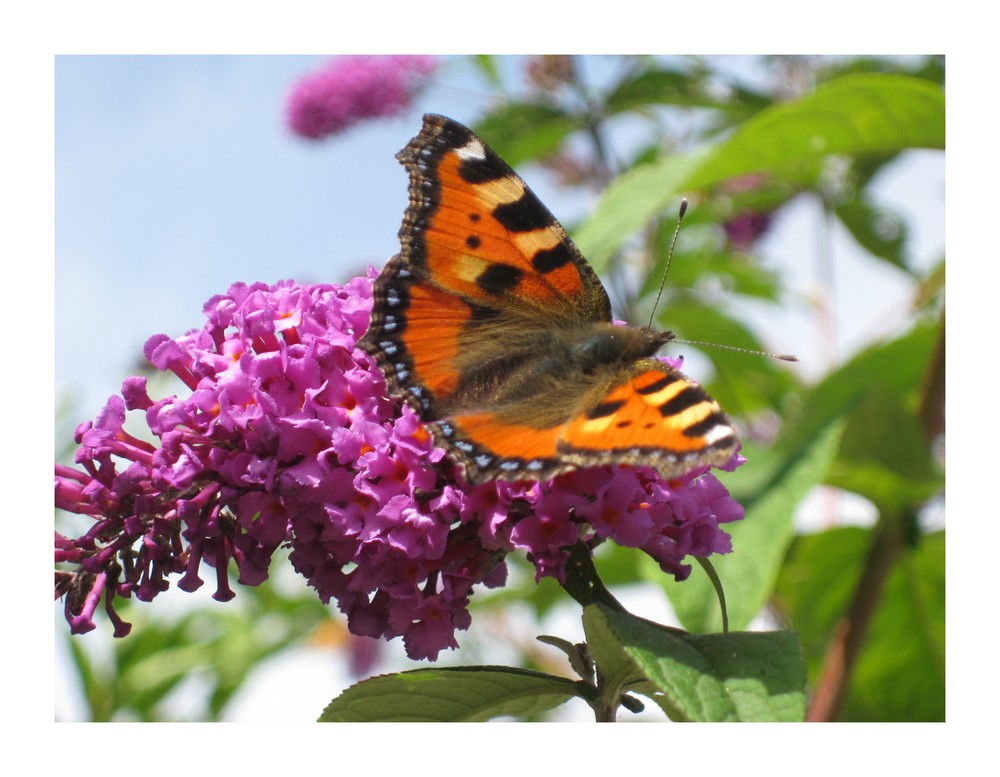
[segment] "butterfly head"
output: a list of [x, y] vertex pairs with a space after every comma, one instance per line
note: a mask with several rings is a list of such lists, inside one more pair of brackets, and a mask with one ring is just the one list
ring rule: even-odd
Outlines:
[[649, 327], [620, 326], [603, 322], [598, 322], [591, 325], [591, 332], [582, 335], [577, 329], [567, 348], [569, 360], [585, 373], [592, 373], [596, 368], [628, 364], [640, 359], [651, 357], [667, 342], [675, 338], [673, 333], [668, 331], [658, 331]]

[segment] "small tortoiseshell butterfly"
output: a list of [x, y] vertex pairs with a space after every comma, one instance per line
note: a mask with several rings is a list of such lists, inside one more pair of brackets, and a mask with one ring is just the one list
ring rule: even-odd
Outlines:
[[375, 281], [371, 325], [359, 345], [376, 359], [392, 395], [408, 402], [473, 484], [493, 479], [542, 480], [575, 468], [616, 463], [654, 467], [668, 480], [703, 465], [724, 465], [738, 447], [737, 433], [721, 407], [694, 382], [653, 356], [674, 334], [613, 324], [608, 296], [600, 280], [558, 222], [512, 169], [470, 129], [443, 116], [425, 115], [421, 132], [397, 156], [409, 173], [409, 203], [400, 232], [402, 252], [390, 260]]

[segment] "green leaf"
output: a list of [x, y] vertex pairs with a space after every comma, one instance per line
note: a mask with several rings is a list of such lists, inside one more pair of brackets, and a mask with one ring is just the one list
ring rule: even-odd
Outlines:
[[[709, 347], [700, 349], [703, 355], [711, 361], [717, 374], [710, 381], [697, 377], [714, 398], [732, 414], [737, 415], [754, 411], [764, 407], [776, 409], [789, 392], [797, 388], [793, 372], [785, 365], [774, 360]], [[715, 343], [752, 350], [763, 350], [764, 346], [746, 326], [715, 306], [703, 302], [688, 294], [672, 299], [661, 317], [664, 324], [684, 338]], [[669, 351], [674, 355], [693, 346], [673, 346]]]
[[848, 698], [840, 717], [845, 720], [886, 721], [945, 721], [945, 532], [923, 536], [916, 549], [908, 553], [896, 564], [883, 592], [883, 598], [871, 624], [868, 640], [851, 677]]
[[599, 273], [624, 240], [676, 199], [679, 194], [717, 184], [730, 178], [756, 172], [789, 173], [831, 154], [887, 153], [904, 148], [944, 148], [944, 90], [922, 79], [886, 74], [859, 74], [831, 80], [799, 100], [765, 109], [736, 129], [731, 137], [718, 145], [660, 159], [654, 163], [633, 168], [608, 189], [590, 220], [575, 235], [576, 242]]
[[475, 124], [475, 130], [481, 137], [488, 138], [491, 146], [502, 151], [503, 158], [511, 167], [515, 168], [527, 161], [547, 156], [557, 151], [565, 138], [579, 126], [577, 121], [558, 109], [534, 103], [509, 103], [494, 111]]
[[[636, 74], [630, 74], [613, 89], [604, 100], [604, 109], [609, 115], [631, 110], [642, 110], [653, 104], [707, 107], [733, 111], [746, 111], [747, 107], [737, 100], [722, 99], [712, 96], [705, 86], [705, 80], [687, 71], [649, 67]], [[758, 109], [764, 104], [764, 98], [758, 96], [751, 108]]]
[[716, 154], [716, 149], [706, 146], [686, 153], [635, 166], [621, 176], [606, 190], [591, 217], [574, 232], [573, 238], [594, 269], [600, 274], [605, 270], [612, 256], [625, 239], [679, 199], [679, 195], [691, 189], [687, 184]]
[[890, 467], [901, 476], [914, 480], [934, 479], [936, 473], [928, 448], [928, 442], [921, 426], [913, 411], [908, 409], [897, 392], [889, 390], [882, 381], [876, 381], [869, 389], [850, 415], [841, 446], [841, 456], [856, 462], [876, 462]]
[[862, 462], [838, 461], [831, 471], [826, 481], [828, 485], [863, 496], [874, 504], [881, 513], [895, 514], [907, 507], [919, 506], [943, 489], [943, 478], [933, 478], [925, 480], [915, 480], [904, 476], [890, 466], [877, 462]]
[[632, 110], [647, 112], [651, 105], [671, 105], [715, 109], [712, 119], [713, 124], [743, 119], [771, 103], [774, 99], [769, 95], [757, 92], [735, 82], [727, 84], [723, 94], [714, 88], [719, 85], [713, 74], [700, 63], [689, 62], [680, 68], [663, 68], [651, 63], [638, 72], [630, 71], [603, 99], [603, 111], [609, 115]]
[[867, 56], [846, 58], [842, 60], [831, 59], [825, 61], [819, 77], [826, 80], [849, 74], [864, 73], [893, 73], [914, 76], [942, 86], [945, 79], [944, 56], [931, 55], [915, 62], [902, 61], [894, 57], [877, 57]]
[[611, 610], [603, 605], [588, 605], [583, 611], [583, 624], [588, 650], [605, 685], [612, 689], [612, 699], [617, 698], [627, 685], [640, 679], [641, 675], [634, 662], [629, 656], [618, 636], [609, 627], [607, 615]]
[[229, 700], [265, 659], [309, 637], [318, 624], [329, 623], [330, 611], [302, 582], [300, 595], [279, 594], [271, 584], [241, 588], [237, 599], [225, 606], [214, 602], [187, 612], [176, 620], [152, 613], [148, 605], [134, 600], [117, 600], [120, 615], [135, 625], [127, 638], [114, 640], [110, 652], [95, 661], [77, 637], [70, 638], [70, 646], [77, 657], [92, 720], [162, 720], [169, 713], [164, 701], [179, 685], [196, 677], [201, 694], [187, 698], [185, 720], [216, 720]]
[[[944, 720], [945, 678], [945, 532], [921, 536], [916, 548], [907, 550], [890, 573], [869, 629], [867, 639], [852, 674], [841, 718], [846, 720], [925, 721]], [[797, 538], [779, 578], [774, 602], [794, 622], [800, 635], [811, 682], [817, 682], [833, 629], [853, 596], [872, 537], [872, 531], [851, 526]]]
[[861, 573], [865, 552], [871, 542], [872, 530], [855, 527], [845, 527], [814, 534], [797, 536], [791, 548], [776, 583], [774, 601], [780, 612], [793, 622], [800, 637], [811, 681], [816, 682], [834, 623], [847, 607]]
[[496, 58], [492, 55], [477, 55], [470, 58], [471, 62], [477, 66], [491, 88], [501, 93], [504, 91], [503, 84], [497, 65]]
[[[823, 480], [837, 452], [843, 425], [836, 423], [821, 432], [807, 446], [780, 462], [759, 494], [746, 505], [745, 519], [725, 526], [732, 536], [733, 553], [713, 558], [713, 563], [725, 589], [731, 629], [743, 629], [765, 604], [771, 594], [781, 563], [792, 537], [794, 512], [799, 503], [812, 488]], [[701, 632], [718, 631], [722, 628], [721, 615], [714, 587], [706, 575], [695, 572], [689, 579], [679, 584], [669, 581], [665, 584], [663, 573], [651, 563], [646, 568], [664, 588], [680, 621], [690, 631]], [[754, 464], [751, 459], [745, 467]]]
[[793, 632], [732, 633], [716, 635], [692, 635], [665, 629], [626, 613], [595, 606], [589, 616], [594, 621], [604, 619], [608, 632], [621, 642], [623, 650], [645, 674], [647, 681], [634, 689], [653, 699], [674, 721], [800, 721], [804, 719], [805, 694], [805, 670], [797, 638]]
[[896, 514], [915, 509], [944, 487], [943, 478], [936, 470], [930, 447], [922, 426], [914, 411], [907, 408], [898, 394], [890, 391], [880, 382], [875, 382], [850, 414], [841, 445], [840, 458], [829, 479], [830, 484], [861, 495], [873, 502], [882, 514]]
[[897, 339], [873, 346], [857, 355], [846, 364], [828, 376], [807, 394], [800, 413], [787, 424], [783, 435], [778, 444], [783, 450], [790, 451], [802, 448], [833, 421], [848, 414], [865, 395], [874, 383], [880, 383], [890, 392], [906, 396], [914, 396], [921, 386], [930, 356], [938, 337], [938, 325], [923, 325], [916, 327], [909, 333]]
[[513, 668], [485, 666], [416, 670], [374, 677], [351, 686], [329, 704], [319, 719], [323, 722], [445, 722], [484, 721], [500, 716], [525, 717], [549, 710], [578, 695], [577, 684], [567, 679], [533, 671]]
[[[659, 318], [673, 327], [672, 299], [685, 294], [695, 293], [699, 286], [708, 286], [717, 297], [716, 288], [721, 285], [727, 293], [771, 301], [778, 301], [781, 288], [779, 275], [772, 269], [752, 259], [744, 252], [724, 249], [719, 247], [720, 223], [733, 212], [727, 208], [701, 208], [694, 210], [689, 208], [684, 230], [685, 244], [694, 244], [692, 248], [680, 248], [674, 253], [660, 303], [663, 313]], [[663, 276], [676, 222], [664, 218], [657, 228], [653, 250], [656, 259], [645, 272], [639, 299], [652, 306]]]
[[862, 196], [858, 196], [835, 207], [835, 213], [841, 222], [861, 246], [874, 256], [887, 261], [894, 266], [905, 269], [906, 265], [904, 251], [907, 236], [905, 224], [898, 215], [875, 207]]

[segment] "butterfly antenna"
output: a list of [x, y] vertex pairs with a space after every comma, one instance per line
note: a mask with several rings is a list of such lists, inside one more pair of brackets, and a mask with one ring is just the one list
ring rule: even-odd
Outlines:
[[791, 362], [798, 362], [798, 356], [787, 354], [779, 354], [717, 343], [699, 341], [675, 339], [670, 339], [671, 343], [717, 348], [759, 356], [763, 356]]
[[687, 210], [688, 204], [688, 200], [683, 198], [679, 207], [677, 224], [671, 241], [665, 267], [648, 324], [648, 328], [652, 328], [655, 311], [662, 293], [669, 270], [673, 254], [680, 230], [682, 222]]
[[[664, 271], [651, 314], [648, 326], [651, 328], [655, 314], [655, 310], [661, 297], [682, 223], [688, 207], [688, 200], [683, 198], [679, 207], [677, 224], [671, 241]], [[797, 362], [799, 357], [788, 354], [778, 354], [734, 346], [699, 341], [672, 339], [673, 343], [717, 348], [754, 355], [767, 357], [790, 362]]]

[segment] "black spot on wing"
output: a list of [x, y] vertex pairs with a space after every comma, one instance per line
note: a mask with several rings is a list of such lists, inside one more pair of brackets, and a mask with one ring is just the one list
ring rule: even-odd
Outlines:
[[676, 415], [700, 403], [707, 398], [703, 391], [693, 386], [688, 386], [670, 400], [659, 407], [659, 410], [664, 417]]
[[538, 251], [532, 258], [532, 264], [534, 269], [543, 274], [551, 272], [564, 266], [572, 261], [572, 254], [568, 247], [563, 243], [559, 243], [553, 248]]
[[625, 400], [617, 400], [599, 403], [587, 413], [587, 418], [591, 420], [603, 418], [611, 415], [616, 412], [625, 404]]
[[553, 222], [553, 217], [531, 192], [525, 189], [520, 198], [513, 202], [500, 205], [494, 209], [493, 215], [499, 223], [511, 232], [528, 232], [550, 226]]
[[487, 151], [485, 158], [466, 158], [461, 161], [458, 168], [459, 174], [464, 181], [471, 184], [481, 184], [504, 178], [513, 174], [509, 166], [491, 151]]
[[514, 266], [498, 262], [490, 265], [476, 279], [476, 283], [484, 292], [494, 295], [499, 295], [507, 292], [517, 286], [523, 275], [523, 271]]
[[677, 375], [668, 373], [661, 378], [646, 386], [636, 389], [637, 393], [644, 395], [650, 395], [658, 392], [667, 386], [679, 379]]

